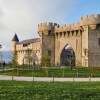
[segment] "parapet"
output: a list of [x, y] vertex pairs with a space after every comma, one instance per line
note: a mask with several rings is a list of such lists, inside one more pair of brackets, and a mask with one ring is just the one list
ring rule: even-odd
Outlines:
[[100, 24], [100, 14], [96, 15], [89, 15], [81, 17], [80, 22], [80, 26], [87, 25], [93, 25]]
[[49, 22], [47, 23], [42, 23], [38, 24], [38, 32], [41, 37], [42, 32], [43, 33], [47, 35], [49, 34], [53, 35], [54, 31], [54, 27], [55, 25], [56, 27], [57, 23], [53, 23]]
[[91, 25], [89, 26], [94, 25], [100, 24], [100, 14], [97, 15], [88, 15], [81, 17], [80, 21], [79, 22], [75, 24], [73, 23], [74, 24], [69, 24], [59, 25], [55, 26], [54, 31], [55, 32], [63, 32], [70, 31], [81, 30], [81, 28], [79, 27], [84, 26]]
[[91, 29], [95, 29], [94, 26], [97, 26], [95, 25], [100, 24], [100, 14], [96, 15], [88, 15], [81, 17], [81, 18], [78, 23], [74, 24], [75, 23], [71, 24], [65, 24], [61, 25], [54, 23], [40, 23], [38, 26], [38, 31], [39, 33], [43, 32], [41, 33], [46, 33], [46, 34], [50, 32], [53, 33], [61, 32], [72, 31], [82, 30], [81, 26], [85, 26], [89, 25], [89, 26], [93, 28]]
[[47, 23], [42, 23], [38, 24], [38, 32], [45, 31], [49, 31], [49, 30], [53, 31], [55, 25], [56, 26], [58, 24], [49, 22]]
[[54, 33], [55, 32], [63, 32], [70, 31], [79, 30], [80, 29], [79, 24], [80, 23], [74, 24], [75, 23], [71, 24], [67, 24], [56, 26], [55, 27]]

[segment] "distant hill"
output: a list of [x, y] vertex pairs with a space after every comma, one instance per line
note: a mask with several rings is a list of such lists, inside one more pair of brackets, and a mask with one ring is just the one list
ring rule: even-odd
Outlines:
[[2, 51], [2, 60], [6, 62], [6, 63], [11, 62], [12, 58], [13, 55], [11, 51]]

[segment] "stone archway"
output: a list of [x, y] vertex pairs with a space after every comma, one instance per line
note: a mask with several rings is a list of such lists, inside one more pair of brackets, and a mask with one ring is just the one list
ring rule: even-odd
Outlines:
[[63, 49], [60, 56], [60, 65], [63, 66], [75, 66], [75, 59], [76, 59], [74, 50], [73, 49], [70, 45], [71, 44], [66, 44], [66, 45]]
[[[78, 66], [80, 63], [81, 65], [82, 57], [82, 41], [81, 36], [76, 36], [72, 35], [74, 36], [70, 35], [68, 36], [63, 37], [65, 36], [59, 36], [55, 38], [55, 64], [57, 64], [62, 65], [61, 56], [64, 49], [67, 44], [71, 44], [70, 45], [72, 48], [75, 54], [75, 65]], [[77, 63], [78, 61], [79, 63], [79, 64]]]

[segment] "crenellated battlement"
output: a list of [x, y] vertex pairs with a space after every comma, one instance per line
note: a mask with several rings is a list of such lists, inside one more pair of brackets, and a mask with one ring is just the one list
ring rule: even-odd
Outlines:
[[57, 32], [65, 32], [69, 31], [80, 30], [80, 26], [79, 23], [73, 24], [75, 23], [71, 24], [67, 24], [56, 26], [55, 26], [54, 30], [55, 28], [54, 32], [56, 33]]
[[98, 15], [89, 15], [83, 16], [82, 15], [81, 20], [85, 20], [96, 19], [100, 19], [100, 14], [96, 14]]
[[[57, 26], [55, 26], [55, 34], [56, 32], [76, 31], [76, 30], [81, 30], [81, 26], [86, 26], [88, 25], [93, 28], [92, 29], [94, 28], [94, 26], [91, 26], [91, 25], [97, 25], [97, 24], [100, 24], [100, 14], [97, 15], [87, 15], [87, 16], [83, 16], [83, 17], [81, 17], [80, 21], [78, 23], [73, 23], [73, 24], [64, 24], [64, 25], [57, 25]], [[96, 26], [95, 27], [96, 27]]]
[[47, 26], [53, 26], [53, 23], [50, 22], [46, 23], [47, 22], [38, 24], [38, 27]]
[[52, 30], [53, 24], [54, 23], [42, 23], [38, 24], [38, 32], [49, 31], [47, 30]]
[[54, 31], [54, 27], [58, 24], [49, 22], [47, 23], [42, 23], [38, 24], [38, 32], [41, 36], [42, 33], [44, 33], [48, 35], [48, 33], [53, 33]]
[[89, 15], [81, 17], [80, 22], [80, 26], [87, 25], [93, 25], [100, 24], [100, 14], [96, 15]]
[[55, 33], [72, 31], [82, 30], [82, 26], [85, 31], [84, 26], [88, 26], [87, 25], [91, 27], [93, 29], [95, 29], [97, 24], [100, 24], [100, 14], [97, 15], [90, 15], [82, 16], [79, 21], [78, 23], [68, 24], [64, 24], [60, 25], [55, 23], [49, 23], [51, 22], [47, 23], [42, 23], [38, 24], [38, 31], [39, 33], [43, 32], [41, 33], [46, 33], [47, 35], [47, 32]]

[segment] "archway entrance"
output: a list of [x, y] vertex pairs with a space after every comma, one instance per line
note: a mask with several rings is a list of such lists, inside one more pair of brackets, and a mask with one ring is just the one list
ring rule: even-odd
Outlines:
[[62, 51], [60, 59], [60, 62], [61, 66], [75, 66], [75, 53], [72, 47], [68, 44], [67, 44]]

